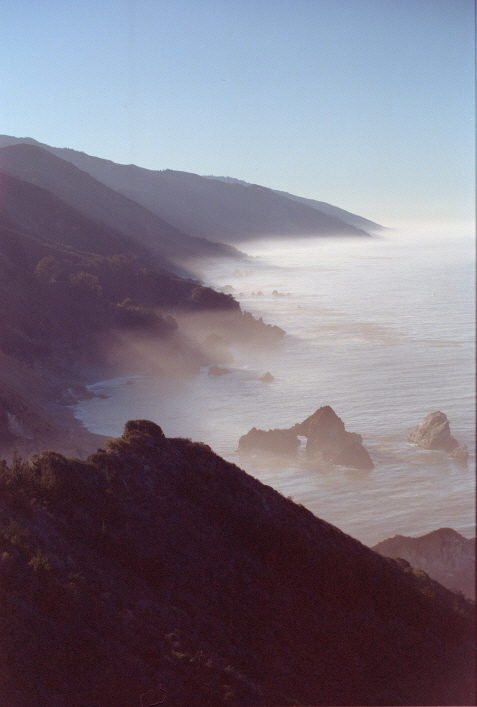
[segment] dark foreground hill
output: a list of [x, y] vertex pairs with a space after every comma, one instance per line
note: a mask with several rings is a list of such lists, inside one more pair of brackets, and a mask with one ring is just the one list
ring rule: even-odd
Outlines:
[[0, 470], [0, 692], [7, 707], [130, 707], [141, 704], [141, 695], [165, 697], [164, 705], [469, 705], [474, 703], [473, 648], [473, 604], [412, 569], [379, 555], [214, 454], [208, 446], [185, 439], [166, 439], [158, 426], [148, 421], [127, 422], [123, 437], [81, 462], [49, 451]]
[[0, 147], [26, 143], [25, 147], [38, 146], [75, 166], [109, 187], [141, 205], [180, 231], [196, 237], [224, 243], [237, 243], [266, 236], [369, 236], [367, 229], [369, 221], [359, 218], [328, 205], [322, 210], [316, 208], [317, 201], [311, 205], [304, 200], [257, 185], [209, 178], [190, 173], [167, 169], [158, 171], [141, 168], [135, 165], [124, 165], [66, 148], [56, 148], [38, 142], [30, 138], [18, 138], [0, 135]]

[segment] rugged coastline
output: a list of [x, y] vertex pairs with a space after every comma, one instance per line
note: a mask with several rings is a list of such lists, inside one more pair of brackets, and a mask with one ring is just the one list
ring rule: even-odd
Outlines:
[[[422, 557], [385, 559], [309, 511], [218, 456], [204, 443], [164, 435], [159, 425], [147, 420], [130, 421], [118, 440], [91, 433], [74, 415], [75, 402], [89, 399], [88, 385], [120, 375], [148, 373], [172, 380], [202, 375], [216, 392], [226, 388], [236, 345], [253, 348], [281, 346], [285, 331], [246, 312], [230, 294], [205, 287], [186, 266], [194, 258], [242, 255], [188, 234], [103, 189], [57, 157], [21, 146], [3, 153], [9, 164], [0, 223], [0, 293], [4, 306], [0, 315], [0, 486], [0, 580], [3, 663], [0, 670], [0, 686], [11, 707], [22, 707], [31, 701], [43, 706], [132, 703], [160, 683], [172, 702], [205, 705], [380, 704], [464, 704], [474, 698], [471, 657], [475, 605], [439, 584], [441, 578], [424, 569]], [[329, 474], [376, 480], [373, 460], [358, 433], [350, 433], [328, 405], [288, 429], [249, 432], [250, 449], [265, 447], [294, 457], [300, 436], [307, 438], [307, 459], [319, 470], [327, 464]], [[462, 474], [466, 450], [451, 437], [446, 415], [436, 419], [441, 446], [420, 446], [443, 457], [454, 449], [451, 464]], [[253, 371], [254, 385], [271, 397], [281, 378]], [[270, 190], [241, 185], [258, 204]], [[68, 187], [82, 183], [89, 197], [68, 193]], [[192, 182], [179, 174], [167, 174], [166, 181]], [[112, 208], [93, 201], [95, 188]], [[441, 544], [457, 545], [451, 530]]]

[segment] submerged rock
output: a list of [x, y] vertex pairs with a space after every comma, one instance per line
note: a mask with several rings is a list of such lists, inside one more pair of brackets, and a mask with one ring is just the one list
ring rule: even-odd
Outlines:
[[411, 431], [408, 437], [408, 442], [414, 442], [424, 449], [433, 450], [441, 450], [451, 452], [460, 446], [456, 439], [451, 436], [449, 422], [447, 416], [443, 413], [438, 411], [429, 414]]
[[468, 447], [465, 443], [456, 449], [451, 455], [451, 458], [462, 463], [467, 463], [469, 456]]
[[230, 373], [230, 370], [226, 368], [222, 368], [216, 365], [214, 365], [209, 368], [208, 373], [209, 376], [216, 376], [216, 377], [228, 374]]
[[268, 372], [267, 372], [261, 376], [259, 380], [265, 383], [270, 383], [274, 381], [275, 379], [273, 375]]

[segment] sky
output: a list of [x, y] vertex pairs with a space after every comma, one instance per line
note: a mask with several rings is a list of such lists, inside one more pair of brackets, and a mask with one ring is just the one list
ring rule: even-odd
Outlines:
[[229, 176], [333, 204], [388, 226], [410, 221], [456, 222], [474, 219], [475, 127], [474, 78], [474, 0], [67, 0], [2, 0], [0, 7], [0, 134], [32, 138], [56, 147], [68, 147], [121, 163], [132, 163], [152, 169], [173, 169], [205, 175]]

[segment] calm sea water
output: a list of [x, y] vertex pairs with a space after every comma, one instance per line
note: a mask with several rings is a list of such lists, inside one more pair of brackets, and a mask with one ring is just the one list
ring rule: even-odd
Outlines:
[[[98, 383], [90, 388], [113, 397], [82, 402], [76, 412], [90, 430], [118, 437], [128, 419], [149, 418], [161, 425], [167, 436], [182, 436], [205, 442], [224, 457], [363, 542], [370, 545], [396, 534], [417, 536], [441, 527], [451, 527], [468, 537], [475, 535], [475, 286], [474, 239], [460, 231], [410, 230], [402, 233], [386, 232], [384, 239], [296, 240], [278, 243], [255, 243], [242, 246], [250, 256], [246, 264], [220, 263], [207, 270], [206, 283], [219, 287], [230, 285], [243, 308], [287, 330], [283, 343], [271, 350], [235, 349], [229, 375], [210, 377], [205, 369], [195, 379], [179, 382], [138, 375], [129, 386], [124, 378]], [[264, 429], [287, 427], [299, 422], [323, 405], [330, 405], [343, 420], [347, 430], [360, 433], [376, 467], [368, 472], [318, 466], [303, 459], [287, 460], [260, 455], [241, 457], [236, 451], [239, 437], [253, 426]], [[422, 450], [407, 442], [407, 433], [428, 413], [439, 410], [447, 414], [453, 436], [469, 446], [471, 457], [466, 468], [455, 463], [442, 453]], [[268, 370], [276, 379], [268, 385], [258, 378]]]

